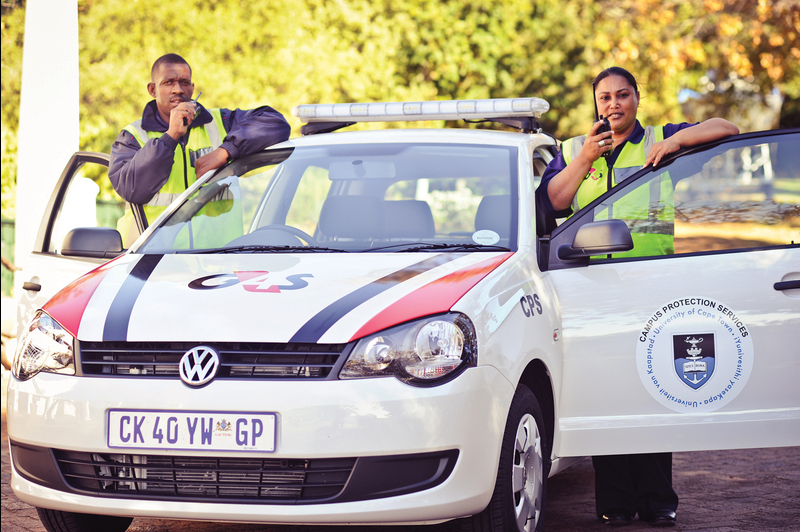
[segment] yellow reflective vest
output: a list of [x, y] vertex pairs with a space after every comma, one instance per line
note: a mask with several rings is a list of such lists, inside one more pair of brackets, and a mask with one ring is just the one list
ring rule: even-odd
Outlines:
[[[220, 109], [207, 109], [214, 119], [203, 126], [190, 129], [186, 144], [179, 144], [175, 150], [173, 166], [167, 181], [162, 187], [144, 206], [144, 212], [150, 225], [166, 208], [173, 201], [197, 180], [194, 164], [197, 159], [221, 146], [225, 131]], [[231, 230], [220, 233], [218, 227], [215, 235], [198, 231], [200, 227], [187, 227], [175, 242], [175, 247], [190, 248], [218, 246], [241, 234], [241, 219], [238, 228], [231, 226]], [[233, 204], [233, 195], [229, 192], [208, 203], [198, 214], [215, 217], [231, 211]], [[137, 120], [123, 129], [133, 135], [142, 147], [149, 139], [162, 137], [166, 132], [146, 131], [141, 127], [141, 120]], [[134, 225], [132, 212], [128, 209], [118, 223], [118, 227], [127, 248], [132, 242], [129, 236]], [[201, 225], [199, 220], [194, 222], [195, 226]]]
[[[636, 257], [669, 254], [674, 253], [674, 225], [673, 186], [668, 173], [664, 172], [659, 178], [655, 176], [646, 183], [630, 191], [613, 203], [610, 209], [606, 207], [597, 207], [594, 219], [622, 219], [630, 228], [634, 245], [633, 250], [623, 253], [614, 253], [614, 257]], [[664, 139], [664, 127], [646, 126], [644, 135], [638, 143], [627, 141], [623, 146], [610, 172], [605, 156], [594, 161], [590, 170], [579, 187], [572, 203], [573, 214], [643, 167], [648, 153], [654, 144]], [[567, 165], [581, 152], [586, 136], [570, 138], [562, 144], [562, 154]]]

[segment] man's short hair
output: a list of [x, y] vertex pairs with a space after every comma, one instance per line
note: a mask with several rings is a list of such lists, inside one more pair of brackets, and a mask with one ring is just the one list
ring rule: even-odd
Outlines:
[[169, 53], [162, 56], [155, 61], [151, 69], [151, 80], [154, 80], [154, 76], [157, 69], [163, 65], [168, 64], [184, 64], [189, 68], [191, 76], [191, 67], [186, 60], [177, 54]]

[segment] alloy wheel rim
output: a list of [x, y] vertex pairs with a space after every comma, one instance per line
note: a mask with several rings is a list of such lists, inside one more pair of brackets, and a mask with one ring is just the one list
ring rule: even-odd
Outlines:
[[541, 495], [543, 488], [543, 461], [541, 443], [541, 437], [535, 420], [532, 415], [526, 413], [522, 418], [519, 423], [515, 438], [514, 462], [512, 468], [512, 492], [514, 503], [517, 528], [518, 532], [529, 532], [535, 529], [541, 515]]

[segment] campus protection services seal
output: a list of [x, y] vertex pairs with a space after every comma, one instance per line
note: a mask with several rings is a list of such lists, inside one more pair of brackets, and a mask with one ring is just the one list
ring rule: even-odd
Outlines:
[[643, 385], [658, 402], [677, 412], [698, 413], [714, 411], [724, 406], [737, 396], [745, 386], [752, 371], [754, 356], [752, 340], [747, 326], [730, 307], [709, 298], [687, 297], [669, 301], [656, 310], [643, 326], [639, 334], [636, 354], [637, 368]]

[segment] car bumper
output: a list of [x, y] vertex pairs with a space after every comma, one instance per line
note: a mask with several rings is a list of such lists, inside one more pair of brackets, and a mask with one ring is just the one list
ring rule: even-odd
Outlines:
[[[278, 414], [276, 452], [254, 454], [269, 459], [305, 459], [393, 457], [435, 452], [458, 451], [451, 472], [436, 486], [400, 495], [371, 497], [367, 500], [302, 504], [245, 503], [222, 500], [204, 501], [94, 496], [75, 490], [55, 489], [13, 464], [11, 485], [18, 498], [35, 506], [75, 512], [140, 517], [279, 523], [430, 523], [480, 512], [488, 503], [494, 487], [501, 440], [514, 387], [492, 367], [471, 368], [452, 381], [432, 388], [411, 387], [391, 378], [342, 381], [292, 382], [217, 381], [202, 389], [191, 389], [177, 381], [95, 378], [40, 374], [25, 383], [11, 379], [8, 398], [8, 437], [17, 446], [96, 453], [119, 453], [107, 445], [107, 410], [114, 409], [217, 411], [270, 411]], [[232, 452], [182, 451], [184, 457], [238, 456]], [[144, 450], [140, 454], [169, 456], [174, 451]]]

